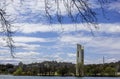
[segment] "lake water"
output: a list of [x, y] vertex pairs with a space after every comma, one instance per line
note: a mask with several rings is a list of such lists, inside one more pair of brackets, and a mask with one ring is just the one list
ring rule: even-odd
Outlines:
[[120, 77], [53, 77], [39, 76], [16, 76], [4, 75], [0, 75], [0, 79], [120, 79]]

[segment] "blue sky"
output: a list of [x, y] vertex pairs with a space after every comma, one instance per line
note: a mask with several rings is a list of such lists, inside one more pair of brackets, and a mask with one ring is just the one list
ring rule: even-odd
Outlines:
[[[54, 60], [60, 62], [70, 62], [75, 63], [76, 61], [76, 44], [78, 43], [84, 46], [85, 50], [85, 64], [102, 63], [102, 58], [104, 55], [106, 63], [107, 62], [112, 62], [119, 61], [120, 59], [120, 4], [119, 6], [120, 2], [119, 0], [111, 1], [110, 3], [106, 3], [104, 6], [105, 14], [105, 18], [103, 15], [100, 6], [97, 2], [94, 2], [97, 0], [90, 0], [89, 3], [93, 5], [89, 6], [96, 12], [98, 20], [98, 28], [100, 29], [95, 29], [94, 26], [89, 26], [93, 29], [95, 36], [92, 35], [90, 30], [87, 26], [86, 22], [82, 23], [80, 22], [76, 24], [72, 22], [71, 21], [69, 17], [68, 17], [65, 9], [61, 1], [61, 11], [63, 18], [62, 25], [57, 22], [56, 18], [55, 9], [54, 5], [56, 4], [50, 3], [54, 6], [51, 9], [51, 14], [53, 17], [52, 25], [51, 23], [50, 25], [48, 20], [45, 16], [44, 5], [44, 0], [24, 0], [24, 3], [20, 2], [20, 0], [11, 0], [14, 1], [8, 0], [6, 2], [10, 4], [6, 7], [6, 12], [11, 16], [7, 19], [11, 18], [15, 20], [11, 24], [15, 26], [14, 30], [18, 30], [17, 31], [14, 35], [13, 39], [15, 40], [15, 44], [16, 48], [14, 53], [16, 57], [17, 58], [12, 58], [9, 52], [8, 48], [4, 47], [5, 43], [6, 42], [2, 40], [2, 36], [1, 35], [0, 48], [0, 63], [11, 63], [15, 64], [21, 61], [24, 63], [40, 62], [49, 60], [50, 61]], [[76, 16], [77, 12], [76, 10], [73, 10], [74, 15]], [[5, 0], [1, 0], [1, 5], [3, 1]]]

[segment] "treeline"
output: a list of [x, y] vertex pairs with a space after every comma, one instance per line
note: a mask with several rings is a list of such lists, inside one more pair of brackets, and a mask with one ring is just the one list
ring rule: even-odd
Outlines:
[[[5, 65], [1, 64], [0, 67], [0, 74], [5, 74], [20, 75], [29, 75], [33, 76], [31, 75], [44, 76], [75, 76], [76, 74], [76, 65], [72, 63], [62, 62], [50, 61], [47, 61], [39, 63], [24, 64], [21, 62], [17, 65], [7, 64]], [[98, 64], [94, 64], [86, 65], [84, 67], [84, 75], [87, 76], [116, 76], [120, 75], [118, 72], [120, 72], [120, 60], [119, 62], [113, 63]]]
[[67, 75], [71, 76], [75, 74], [75, 69], [76, 71], [75, 64], [63, 62], [49, 61], [44, 61], [46, 62], [39, 63], [25, 64], [24, 65], [21, 61], [17, 66], [11, 64], [1, 65], [0, 66], [0, 74], [6, 74], [21, 75], [33, 75], [48, 76], [69, 76]]
[[38, 63], [34, 63], [26, 65], [22, 64], [22, 62], [20, 62], [16, 70], [13, 74], [16, 75], [37, 75], [48, 76], [61, 75], [61, 76], [68, 75], [72, 75], [73, 72], [75, 75], [75, 64], [70, 63], [60, 62], [59, 63], [55, 61], [44, 61], [46, 62]]
[[119, 62], [113, 63], [97, 64], [85, 65], [84, 67], [85, 71], [84, 69], [85, 73], [84, 71], [86, 77], [87, 76], [120, 76], [120, 60]]

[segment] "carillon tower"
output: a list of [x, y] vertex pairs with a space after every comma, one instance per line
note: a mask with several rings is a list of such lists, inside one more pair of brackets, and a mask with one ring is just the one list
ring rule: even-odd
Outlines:
[[76, 59], [76, 76], [84, 76], [84, 47], [79, 44], [77, 44], [77, 48]]

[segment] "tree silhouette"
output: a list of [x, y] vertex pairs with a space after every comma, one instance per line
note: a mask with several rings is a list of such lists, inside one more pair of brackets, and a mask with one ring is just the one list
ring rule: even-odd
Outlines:
[[[97, 21], [96, 12], [92, 10], [93, 9], [89, 6], [92, 4], [88, 3], [90, 0], [44, 0], [45, 5], [45, 9], [46, 15], [50, 21], [51, 23], [51, 19], [52, 21], [54, 17], [52, 17], [52, 14], [51, 9], [53, 6], [56, 7], [56, 10], [54, 10], [56, 14], [58, 22], [61, 23], [62, 23], [63, 18], [62, 15], [62, 11], [61, 7], [64, 7], [66, 10], [67, 14], [71, 20], [71, 21], [75, 23], [80, 21], [85, 22], [90, 25], [91, 24], [95, 26], [95, 28], [96, 28], [95, 24], [96, 26]], [[109, 0], [97, 0], [99, 4], [97, 5], [100, 5], [102, 10], [104, 11], [103, 8], [105, 3], [109, 2]], [[74, 10], [76, 10], [77, 15], [74, 15]], [[63, 4], [63, 6], [60, 5]], [[54, 4], [56, 5], [51, 5]], [[52, 4], [50, 3], [52, 2]]]
[[4, 41], [6, 41], [6, 46], [4, 47], [8, 47], [10, 50], [11, 56], [14, 57], [13, 53], [14, 47], [14, 42], [12, 37], [14, 32], [12, 31], [12, 27], [10, 23], [6, 18], [6, 16], [7, 16], [5, 11], [1, 9], [0, 10], [0, 30], [1, 36], [2, 36]]
[[[93, 25], [96, 29], [97, 27], [97, 21], [96, 12], [93, 11], [88, 2], [91, 0], [44, 0], [44, 6], [46, 7], [44, 7], [47, 19], [48, 18], [50, 22], [51, 23], [54, 17], [53, 17], [51, 12], [52, 12], [51, 8], [54, 7], [56, 7], [56, 10], [54, 10], [56, 14], [57, 19], [60, 24], [62, 24], [63, 18], [62, 14], [62, 10], [61, 7], [64, 7], [66, 10], [68, 16], [71, 20], [72, 22], [77, 23], [81, 21], [82, 22], [84, 22], [88, 24], [88, 27], [91, 31], [92, 32], [91, 26], [92, 27]], [[14, 47], [14, 42], [12, 38], [13, 34], [11, 27], [12, 29], [12, 27], [10, 23], [11, 22], [4, 17], [6, 17], [6, 13], [1, 7], [0, 5], [0, 23], [1, 23], [0, 27], [1, 27], [0, 29], [2, 29], [1, 34], [4, 34], [2, 35], [6, 36], [5, 40], [7, 44], [7, 47], [9, 47], [12, 57], [14, 57], [13, 52], [15, 45]], [[97, 0], [97, 1], [101, 7], [102, 11], [103, 9], [103, 13], [104, 15], [104, 10], [103, 8], [105, 3], [109, 2], [111, 0]], [[74, 10], [78, 11], [77, 12], [77, 15], [74, 15]], [[19, 0], [23, 3], [24, 3], [24, 0]], [[6, 7], [7, 6], [6, 4], [2, 7]], [[51, 2], [55, 4], [56, 5], [52, 5]], [[4, 0], [5, 3], [8, 0]], [[12, 0], [10, 1], [14, 1], [16, 0]], [[63, 6], [60, 5], [63, 4]], [[1, 1], [3, 0], [0, 0]]]

